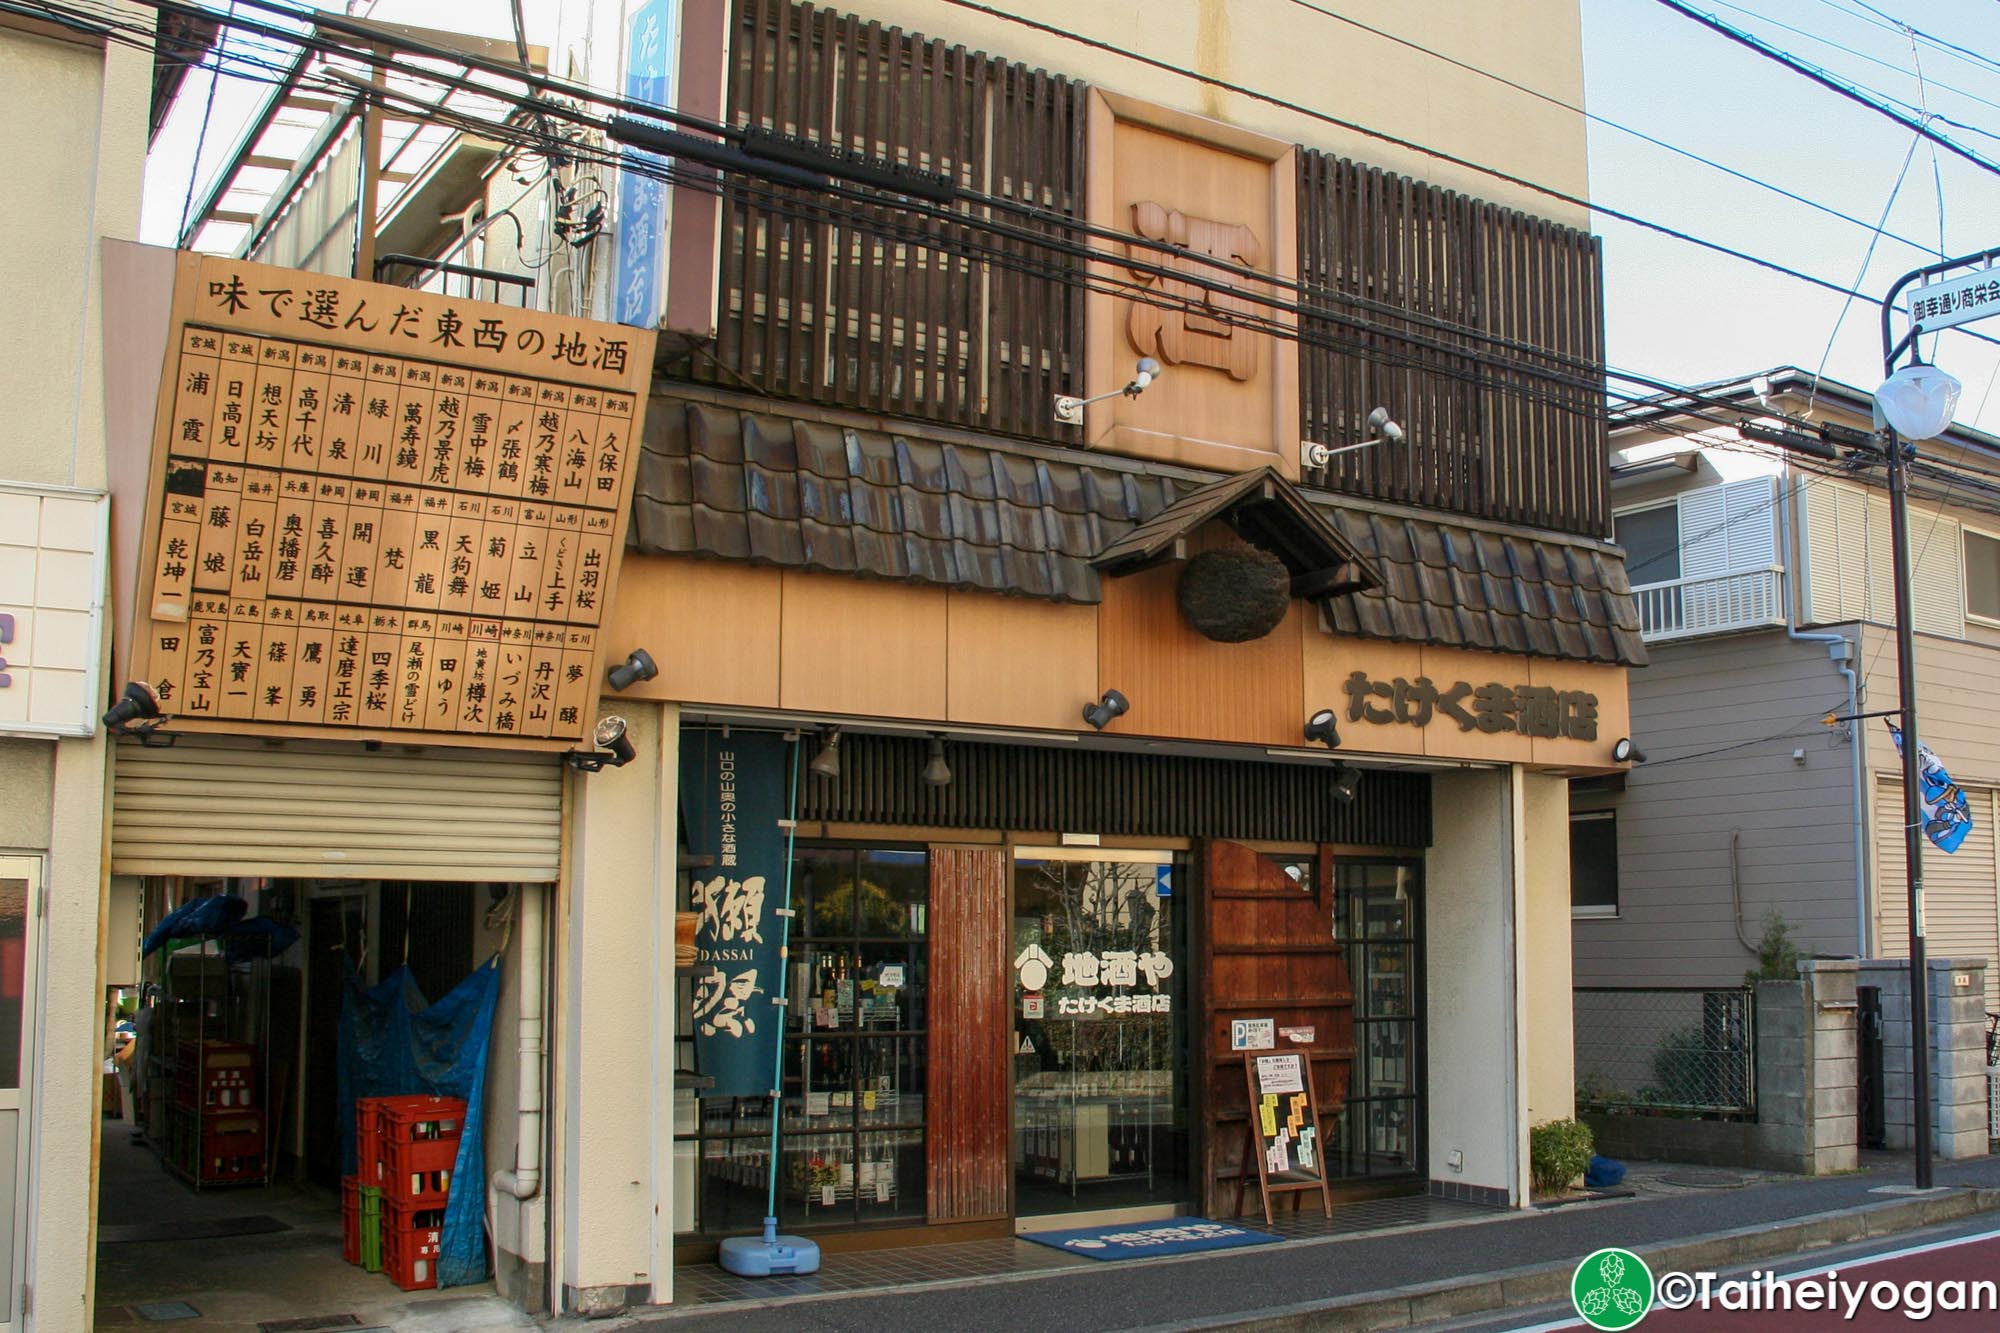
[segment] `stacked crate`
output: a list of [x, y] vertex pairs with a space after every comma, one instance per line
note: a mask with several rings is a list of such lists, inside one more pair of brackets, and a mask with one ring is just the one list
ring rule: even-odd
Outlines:
[[357, 1175], [353, 1178], [351, 1217], [356, 1240], [349, 1250], [368, 1271], [384, 1271], [404, 1291], [435, 1287], [445, 1209], [465, 1119], [464, 1100], [422, 1095], [360, 1099], [357, 1103]]
[[260, 1085], [256, 1047], [245, 1043], [212, 1039], [177, 1043], [168, 1129], [169, 1156], [173, 1164], [199, 1184], [263, 1183], [266, 1176], [266, 1123], [259, 1101]]

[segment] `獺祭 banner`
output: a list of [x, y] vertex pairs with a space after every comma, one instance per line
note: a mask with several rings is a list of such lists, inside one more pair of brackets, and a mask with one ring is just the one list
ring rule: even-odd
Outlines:
[[698, 1072], [714, 1078], [713, 1096], [761, 1096], [771, 1093], [785, 1010], [772, 999], [783, 994], [780, 917], [786, 876], [786, 765], [792, 761], [792, 745], [779, 733], [738, 731], [726, 737], [722, 732], [690, 729], [682, 735], [682, 784], [688, 849], [712, 860], [692, 873], [691, 907], [697, 914], [697, 978], [693, 1008]]

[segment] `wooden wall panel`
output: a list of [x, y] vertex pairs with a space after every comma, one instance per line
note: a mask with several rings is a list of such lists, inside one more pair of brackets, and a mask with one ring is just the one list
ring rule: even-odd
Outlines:
[[1222, 644], [1206, 639], [1185, 623], [1174, 595], [1182, 564], [1172, 564], [1105, 582], [1099, 618], [1099, 690], [1117, 688], [1131, 701], [1131, 711], [1109, 729], [1125, 733], [1289, 746], [1302, 746], [1302, 640], [1316, 614], [1305, 602], [1294, 602], [1284, 622], [1266, 638], [1243, 644]]
[[935, 846], [931, 850], [931, 926], [929, 1119], [927, 1149], [929, 1218], [933, 1222], [963, 1222], [1007, 1217], [1011, 1211], [1011, 1070], [1012, 998], [1008, 960], [1008, 852], [1002, 847]]
[[946, 716], [946, 591], [788, 570], [783, 576], [781, 647], [781, 707], [798, 710], [930, 719]]
[[[650, 698], [677, 702], [777, 706], [779, 699], [779, 617], [783, 576], [778, 570], [736, 562], [629, 554], [606, 629], [608, 661], [619, 662], [634, 648], [646, 648], [660, 669], [654, 680], [632, 686], [623, 697]], [[687, 647], [689, 628], [727, 626], [715, 649], [699, 650]]]
[[992, 594], [954, 591], [948, 594], [948, 717], [954, 722], [1016, 726], [1058, 731], [1085, 729], [1080, 709], [1098, 697], [1097, 607], [1054, 604]]
[[[1312, 1026], [1317, 1034], [1307, 1047], [1320, 1107], [1330, 1117], [1345, 1105], [1354, 1052], [1353, 989], [1342, 945], [1333, 938], [1329, 857], [1322, 852], [1303, 884], [1286, 875], [1273, 858], [1237, 842], [1212, 840], [1205, 843], [1201, 897], [1207, 919], [1200, 960], [1204, 1013], [1198, 1035], [1197, 1066], [1203, 1080], [1201, 1114], [1208, 1130], [1202, 1200], [1205, 1212], [1219, 1205], [1219, 1182], [1233, 1182], [1243, 1169], [1244, 1131], [1249, 1111], [1241, 1057], [1230, 1048], [1230, 1023], [1234, 1018], [1274, 1018], [1279, 1026]], [[1281, 1040], [1279, 1049], [1301, 1049]]]

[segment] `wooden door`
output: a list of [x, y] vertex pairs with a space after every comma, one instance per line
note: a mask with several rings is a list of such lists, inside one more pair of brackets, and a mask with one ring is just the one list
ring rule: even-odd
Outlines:
[[939, 846], [931, 848], [931, 962], [927, 1148], [929, 1217], [933, 1223], [987, 1220], [1010, 1216], [1012, 1174], [1010, 1148], [1012, 997], [1009, 971], [1008, 854], [1004, 848]]
[[[1219, 1203], [1234, 1207], [1235, 1183], [1245, 1166], [1243, 1152], [1249, 1108], [1241, 1054], [1231, 1049], [1231, 1022], [1240, 1018], [1271, 1018], [1278, 1028], [1312, 1028], [1312, 1041], [1298, 1044], [1280, 1035], [1277, 1049], [1307, 1052], [1318, 1104], [1330, 1121], [1345, 1105], [1354, 1050], [1353, 991], [1343, 945], [1334, 938], [1330, 856], [1266, 854], [1234, 842], [1209, 840], [1204, 849], [1203, 897], [1205, 924], [1200, 949], [1203, 1010], [1198, 1058], [1203, 1074], [1203, 1115], [1207, 1129], [1203, 1206], [1210, 1217]], [[1330, 1160], [1337, 1145], [1327, 1142]]]

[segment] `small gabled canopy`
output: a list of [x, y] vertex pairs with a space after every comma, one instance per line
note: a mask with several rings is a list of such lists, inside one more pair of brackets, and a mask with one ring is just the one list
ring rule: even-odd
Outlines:
[[1203, 486], [1106, 546], [1090, 563], [1103, 574], [1121, 577], [1186, 554], [1185, 538], [1201, 526], [1216, 519], [1227, 523], [1240, 537], [1280, 558], [1292, 575], [1292, 595], [1313, 600], [1379, 588], [1384, 583], [1380, 573], [1295, 486], [1273, 468], [1268, 466]]

